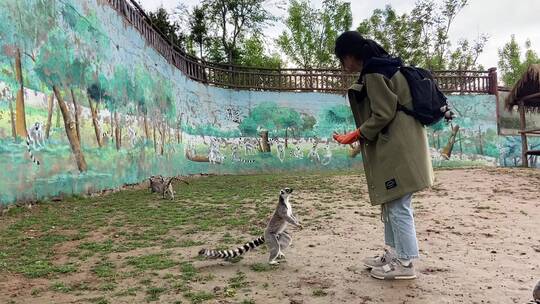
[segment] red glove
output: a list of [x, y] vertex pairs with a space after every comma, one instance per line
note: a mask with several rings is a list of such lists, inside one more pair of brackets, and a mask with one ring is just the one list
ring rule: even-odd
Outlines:
[[360, 139], [361, 133], [360, 134], [360, 129], [356, 129], [355, 131], [350, 132], [346, 134], [340, 134], [334, 133], [333, 138], [338, 142], [342, 144], [351, 144]]

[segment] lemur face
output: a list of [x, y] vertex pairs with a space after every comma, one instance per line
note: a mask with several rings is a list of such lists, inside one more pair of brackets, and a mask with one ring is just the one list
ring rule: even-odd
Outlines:
[[293, 192], [293, 189], [289, 188], [285, 188], [280, 190], [280, 195], [287, 197], [289, 195]]

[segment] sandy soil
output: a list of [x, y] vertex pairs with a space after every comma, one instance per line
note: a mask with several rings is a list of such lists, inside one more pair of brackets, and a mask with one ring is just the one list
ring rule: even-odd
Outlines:
[[[250, 269], [250, 264], [266, 262], [267, 253], [265, 248], [248, 254], [238, 264], [213, 260], [193, 262], [201, 273], [212, 273], [216, 278], [207, 282], [199, 282], [194, 285], [197, 289], [218, 293], [225, 288], [228, 279], [238, 271], [245, 272], [248, 287], [238, 291], [238, 298], [228, 300], [222, 297], [206, 303], [239, 303], [237, 299], [250, 298], [256, 303], [304, 303], [308, 304], [327, 303], [525, 303], [532, 298], [532, 288], [540, 278], [540, 171], [515, 169], [462, 169], [437, 171], [435, 185], [432, 189], [418, 193], [413, 198], [421, 257], [415, 264], [420, 277], [416, 280], [395, 282], [375, 280], [359, 263], [361, 258], [379, 253], [383, 247], [383, 225], [380, 219], [380, 208], [367, 205], [367, 190], [362, 185], [359, 189], [347, 190], [336, 200], [338, 193], [324, 192], [302, 192], [301, 188], [291, 200], [306, 228], [302, 231], [292, 230], [293, 246], [286, 251], [287, 261], [272, 271], [255, 272]], [[16, 275], [7, 282], [0, 279], [0, 289], [9, 291], [0, 296], [1, 304], [11, 299], [17, 303], [89, 303], [75, 295], [46, 292], [38, 302], [28, 292], [36, 284], [51, 285], [43, 279], [30, 281]], [[364, 184], [362, 176], [333, 177], [333, 182], [349, 188]], [[146, 302], [143, 294], [132, 298], [113, 298], [112, 303], [131, 303]], [[200, 247], [174, 248], [178, 255], [195, 255]], [[164, 293], [158, 302], [171, 304], [180, 297]], [[140, 252], [157, 252], [160, 248], [144, 248]], [[210, 242], [215, 236], [205, 235], [200, 237]], [[10, 293], [18, 293], [17, 298], [10, 297]], [[73, 280], [80, 279], [81, 274], [76, 274]]]

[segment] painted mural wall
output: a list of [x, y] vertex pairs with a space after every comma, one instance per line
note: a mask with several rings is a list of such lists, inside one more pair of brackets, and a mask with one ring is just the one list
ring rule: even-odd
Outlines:
[[[282, 172], [290, 170], [319, 170], [361, 167], [360, 155], [352, 157], [355, 147], [339, 146], [330, 139], [333, 131], [344, 132], [353, 129], [353, 118], [344, 95], [311, 93], [239, 91], [206, 86], [188, 79], [162, 57], [103, 0], [2, 0], [0, 6], [0, 163], [0, 204], [22, 200], [36, 200], [63, 194], [83, 194], [140, 182], [152, 175], [185, 175], [195, 173], [233, 173]], [[434, 164], [439, 166], [496, 165], [501, 162], [499, 151], [501, 146], [496, 126], [495, 96], [449, 96], [460, 117], [451, 125], [442, 123], [430, 129], [429, 134]]]

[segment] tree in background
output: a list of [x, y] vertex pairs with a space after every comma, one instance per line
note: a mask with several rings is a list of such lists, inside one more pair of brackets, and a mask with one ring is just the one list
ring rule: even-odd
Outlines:
[[203, 53], [203, 49], [208, 39], [208, 27], [206, 18], [207, 18], [206, 14], [206, 10], [204, 6], [195, 6], [193, 9], [189, 19], [189, 31], [190, 39], [198, 45], [199, 49], [199, 58], [203, 59], [204, 57]]
[[274, 53], [270, 55], [265, 54], [265, 44], [262, 37], [258, 35], [253, 35], [244, 41], [241, 48], [239, 58], [240, 56], [239, 63], [240, 65], [247, 66], [265, 68], [271, 68], [278, 69], [282, 66], [282, 61], [278, 53]]
[[185, 34], [181, 32], [180, 26], [177, 22], [173, 21], [171, 17], [167, 11], [163, 7], [159, 7], [154, 13], [150, 11], [146, 13], [149, 17], [153, 26], [154, 26], [163, 34], [164, 34], [168, 42], [175, 46], [178, 46], [180, 49], [185, 50], [186, 36]]
[[361, 34], [378, 42], [391, 54], [402, 58], [405, 63], [422, 67], [433, 70], [455, 69], [468, 70], [482, 68], [476, 64], [478, 56], [482, 53], [488, 37], [483, 34], [473, 42], [463, 39], [458, 42], [457, 46], [453, 51], [448, 33], [456, 17], [463, 8], [468, 4], [468, 0], [444, 0], [440, 6], [431, 0], [422, 0], [417, 2], [415, 6], [410, 13], [398, 14], [389, 4], [383, 9], [375, 9], [371, 17], [362, 21], [357, 29]]
[[352, 25], [352, 15], [350, 7], [350, 3], [343, 2], [339, 0], [323, 0], [322, 9], [316, 9], [310, 6], [309, 0], [291, 0], [285, 24], [287, 28], [277, 39], [277, 44], [293, 64], [306, 69], [328, 67], [338, 67], [338, 63], [334, 57], [334, 44], [335, 40], [340, 33], [350, 29]]
[[425, 59], [425, 50], [422, 39], [423, 29], [423, 22], [406, 13], [400, 15], [393, 9], [391, 5], [387, 5], [384, 9], [377, 9], [373, 11], [372, 16], [362, 21], [359, 25], [357, 29], [360, 33], [370, 38], [375, 40], [383, 46], [389, 53], [398, 55], [402, 58], [404, 62], [415, 65], [421, 65]]
[[[275, 18], [266, 8], [266, 4], [267, 0], [204, 0], [202, 3], [207, 10], [206, 12], [209, 19], [214, 39], [211, 40], [210, 47], [215, 47], [219, 45], [227, 63], [237, 63], [239, 58], [239, 47], [247, 34], [260, 33], [262, 28], [268, 21], [275, 20]], [[215, 50], [213, 52], [219, 54], [219, 51]], [[217, 44], [218, 40], [221, 45]]]
[[522, 61], [521, 49], [515, 39], [515, 35], [512, 35], [510, 41], [503, 46], [503, 48], [499, 49], [499, 60], [498, 65], [501, 72], [501, 77], [505, 86], [511, 87], [515, 85], [518, 80], [522, 77], [530, 64], [535, 64], [540, 63], [540, 58], [536, 52], [532, 48], [530, 40], [525, 41], [525, 55]]

